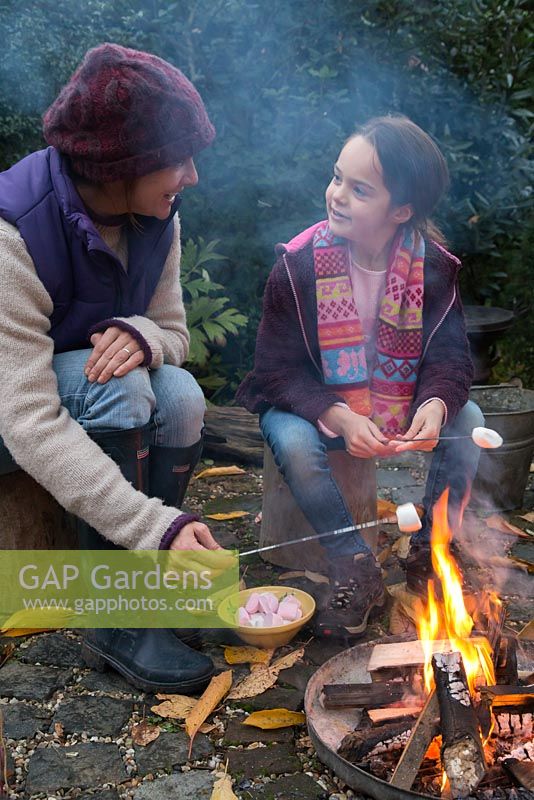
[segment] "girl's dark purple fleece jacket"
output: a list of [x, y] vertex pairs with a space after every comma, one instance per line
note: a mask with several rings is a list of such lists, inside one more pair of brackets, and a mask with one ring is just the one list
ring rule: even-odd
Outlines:
[[[342, 397], [331, 390], [323, 381], [317, 330], [317, 314], [312, 243], [310, 242], [295, 252], [283, 251], [274, 266], [265, 289], [262, 319], [258, 330], [254, 367], [237, 390], [237, 400], [250, 411], [260, 413], [273, 406], [300, 416], [315, 424], [322, 413], [336, 402], [344, 402]], [[447, 407], [447, 422], [451, 422], [466, 402], [473, 377], [473, 370], [457, 279], [460, 261], [433, 241], [427, 241], [424, 272], [423, 350], [411, 412], [412, 416], [420, 405], [431, 398], [441, 398]]]

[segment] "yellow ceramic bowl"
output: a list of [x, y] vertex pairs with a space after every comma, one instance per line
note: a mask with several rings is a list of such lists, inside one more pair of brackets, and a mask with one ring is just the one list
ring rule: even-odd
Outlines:
[[[218, 610], [219, 617], [230, 628], [246, 643], [261, 648], [270, 649], [284, 645], [291, 641], [297, 633], [311, 618], [315, 611], [315, 601], [311, 595], [298, 589], [284, 586], [261, 586], [240, 591], [225, 598], [220, 604]], [[262, 593], [271, 592], [280, 600], [285, 594], [293, 594], [300, 602], [303, 614], [300, 619], [282, 626], [258, 628], [240, 625], [236, 623], [238, 607], [244, 606], [252, 593]]]

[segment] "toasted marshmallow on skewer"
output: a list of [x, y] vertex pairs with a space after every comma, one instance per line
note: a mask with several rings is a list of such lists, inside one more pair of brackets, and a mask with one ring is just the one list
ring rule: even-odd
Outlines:
[[503, 443], [503, 439], [497, 431], [483, 427], [475, 427], [472, 432], [472, 439], [476, 445], [477, 445], [481, 448], [488, 449], [495, 449], [501, 447]]
[[396, 513], [398, 524], [400, 531], [410, 533], [420, 530], [422, 526], [422, 524], [414, 504], [410, 502], [398, 506], [395, 513]]

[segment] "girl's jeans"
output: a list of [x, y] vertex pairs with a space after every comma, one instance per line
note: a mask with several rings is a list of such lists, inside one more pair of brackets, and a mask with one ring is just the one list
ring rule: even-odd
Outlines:
[[[260, 425], [263, 436], [273, 452], [274, 459], [300, 508], [315, 531], [321, 533], [349, 526], [354, 523], [341, 493], [332, 475], [327, 458], [327, 450], [345, 450], [344, 438], [329, 438], [321, 434], [315, 426], [301, 417], [272, 407], [261, 416]], [[470, 439], [440, 441], [433, 452], [423, 503], [425, 514], [421, 531], [412, 538], [412, 542], [423, 544], [429, 541], [432, 508], [445, 488], [450, 487], [449, 509], [457, 512], [476, 474], [480, 453], [479, 447]], [[477, 405], [470, 401], [461, 409], [453, 423], [443, 426], [442, 436], [463, 435], [470, 436], [473, 428], [484, 424], [484, 418]], [[358, 532], [322, 538], [321, 542], [332, 557], [371, 552]]]
[[[53, 357], [53, 368], [57, 377], [59, 394], [62, 405], [66, 407], [70, 414], [88, 433], [140, 428], [152, 421], [154, 425], [152, 444], [165, 447], [189, 447], [200, 439], [206, 404], [202, 391], [190, 373], [183, 369], [166, 364], [154, 371], [139, 367], [120, 378], [111, 378], [106, 384], [90, 383], [84, 375], [84, 366], [92, 350], [87, 349], [62, 353]], [[0, 475], [15, 471], [18, 467], [0, 437]]]

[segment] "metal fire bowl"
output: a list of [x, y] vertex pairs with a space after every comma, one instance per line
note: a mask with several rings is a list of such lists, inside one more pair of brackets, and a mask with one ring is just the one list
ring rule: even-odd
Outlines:
[[[309, 735], [319, 759], [353, 790], [363, 792], [376, 800], [404, 800], [410, 798], [435, 798], [430, 795], [397, 788], [365, 771], [338, 755], [337, 750], [344, 736], [357, 728], [362, 712], [357, 709], [343, 709], [325, 710], [320, 700], [324, 684], [341, 683], [371, 683], [371, 678], [367, 666], [372, 650], [376, 644], [402, 641], [403, 637], [387, 637], [377, 641], [360, 644], [338, 654], [323, 664], [310, 679], [307, 685], [304, 702]], [[518, 669], [531, 669], [534, 662], [534, 646], [518, 653]]]

